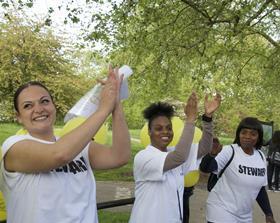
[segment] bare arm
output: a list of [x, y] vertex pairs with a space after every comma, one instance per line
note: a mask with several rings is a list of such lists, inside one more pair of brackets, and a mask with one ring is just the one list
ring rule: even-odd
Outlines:
[[118, 89], [118, 80], [116, 75], [112, 68], [110, 68], [108, 77], [101, 93], [101, 98], [98, 110], [92, 115], [82, 124], [78, 127], [59, 139], [58, 141], [52, 144], [46, 144], [30, 140], [24, 140], [15, 144], [9, 149], [4, 158], [5, 164], [5, 168], [9, 171], [13, 171], [29, 173], [33, 173], [47, 171], [51, 170], [66, 164], [79, 154], [90, 141], [97, 132], [110, 113], [111, 113], [116, 103], [116, 97]]
[[184, 110], [186, 115], [186, 120], [183, 132], [178, 143], [175, 148], [175, 150], [169, 153], [168, 154], [165, 160], [165, 161], [163, 169], [165, 171], [175, 168], [183, 163], [187, 160], [192, 143], [193, 138], [194, 134], [194, 122], [196, 119], [198, 107], [197, 109], [197, 98], [195, 93], [192, 93], [192, 94], [189, 98]]
[[131, 152], [130, 137], [128, 129], [120, 101], [116, 106], [112, 114], [112, 146], [110, 147], [101, 146], [95, 143], [91, 143], [89, 153], [90, 160], [92, 168], [99, 169], [107, 169], [119, 167], [126, 164], [130, 158]]

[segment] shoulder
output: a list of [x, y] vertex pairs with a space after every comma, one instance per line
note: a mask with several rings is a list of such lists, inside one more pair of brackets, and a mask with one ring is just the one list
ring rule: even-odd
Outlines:
[[30, 136], [28, 135], [15, 135], [11, 136], [4, 141], [2, 145], [2, 157], [4, 157], [4, 156], [9, 149], [15, 144], [20, 141], [27, 139], [30, 139]]
[[139, 164], [143, 162], [146, 162], [152, 160], [164, 158], [167, 156], [168, 152], [163, 152], [156, 148], [151, 146], [147, 146], [146, 148], [138, 152], [135, 156], [134, 160], [134, 164]]
[[261, 157], [262, 159], [262, 160], [266, 161], [266, 157], [264, 153], [259, 149], [258, 150], [256, 149], [255, 151], [256, 155]]
[[239, 146], [236, 144], [230, 144], [232, 145], [227, 145], [223, 146], [223, 147], [220, 153], [226, 156], [231, 156], [233, 152], [234, 150], [234, 152], [238, 150]]

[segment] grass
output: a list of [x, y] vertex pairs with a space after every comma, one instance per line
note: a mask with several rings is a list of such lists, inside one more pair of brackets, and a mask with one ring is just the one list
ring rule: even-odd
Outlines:
[[7, 138], [12, 135], [13, 135], [22, 127], [15, 123], [0, 123], [0, 131], [1, 129], [0, 138], [0, 144], [2, 144], [6, 138]]
[[100, 223], [127, 223], [129, 221], [130, 213], [131, 212], [115, 212], [111, 211], [99, 210], [98, 213], [98, 218]]

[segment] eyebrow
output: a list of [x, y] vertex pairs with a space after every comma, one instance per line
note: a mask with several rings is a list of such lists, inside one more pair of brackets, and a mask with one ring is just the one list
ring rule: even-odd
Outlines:
[[[42, 96], [38, 101], [40, 101], [45, 98], [50, 98], [50, 96], [46, 95]], [[24, 105], [27, 104], [34, 102], [32, 101], [24, 101], [24, 102], [20, 104]]]

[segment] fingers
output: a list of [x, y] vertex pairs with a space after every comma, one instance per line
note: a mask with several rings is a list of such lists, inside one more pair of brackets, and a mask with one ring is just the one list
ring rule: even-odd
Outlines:
[[219, 101], [220, 103], [222, 99], [222, 98], [220, 94], [218, 93], [216, 93], [215, 98], [215, 100]]

